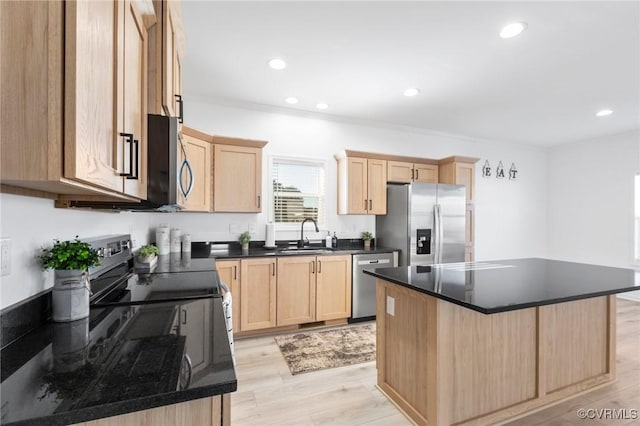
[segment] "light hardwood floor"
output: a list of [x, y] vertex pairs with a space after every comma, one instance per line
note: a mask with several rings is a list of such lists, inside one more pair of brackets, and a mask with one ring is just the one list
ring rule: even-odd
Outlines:
[[[399, 426], [412, 424], [375, 388], [376, 378], [375, 362], [354, 365], [292, 376], [272, 336], [240, 339], [235, 342], [237, 363], [238, 389], [231, 397], [231, 422], [233, 426], [250, 425], [370, 425]], [[640, 425], [640, 419], [614, 420], [580, 420], [575, 413], [579, 408], [596, 409], [637, 409], [640, 416], [640, 303], [618, 299], [618, 318], [617, 383], [512, 422], [508, 426], [529, 426], [538, 425], [561, 426]]]

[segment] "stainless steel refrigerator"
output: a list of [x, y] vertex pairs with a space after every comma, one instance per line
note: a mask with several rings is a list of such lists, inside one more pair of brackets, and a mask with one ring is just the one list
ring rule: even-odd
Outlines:
[[376, 245], [400, 249], [399, 266], [436, 264], [441, 263], [461, 262], [465, 261], [466, 190], [463, 185], [412, 183], [411, 184], [387, 185], [387, 216], [376, 216]]

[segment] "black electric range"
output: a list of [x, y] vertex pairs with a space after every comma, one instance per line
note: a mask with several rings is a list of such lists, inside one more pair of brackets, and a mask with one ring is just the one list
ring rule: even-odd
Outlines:
[[179, 256], [160, 256], [157, 267], [151, 271], [136, 271], [133, 267], [133, 258], [130, 246], [130, 237], [126, 235], [112, 236], [92, 241], [92, 245], [102, 254], [102, 265], [90, 271], [91, 280], [90, 284], [92, 295], [90, 299], [90, 307], [98, 307], [156, 303], [221, 297], [218, 277], [214, 262], [209, 260], [208, 264], [192, 264]]

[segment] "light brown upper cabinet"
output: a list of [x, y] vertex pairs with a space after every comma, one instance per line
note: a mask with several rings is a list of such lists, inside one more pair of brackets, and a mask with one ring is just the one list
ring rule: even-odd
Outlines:
[[466, 211], [465, 242], [465, 261], [474, 261], [474, 233], [475, 225], [474, 210], [475, 188], [475, 163], [479, 160], [475, 158], [454, 156], [439, 160], [440, 181], [441, 183], [465, 185], [467, 202]]
[[356, 157], [349, 157], [339, 153], [336, 157], [338, 164], [338, 214], [386, 214], [387, 160]]
[[387, 182], [400, 183], [422, 182], [431, 183], [438, 183], [438, 166], [431, 164], [414, 163], [399, 161], [393, 161], [389, 160], [387, 163]]
[[[183, 211], [188, 211], [209, 212], [212, 208], [212, 176], [213, 170], [212, 166], [213, 150], [213, 145], [208, 141], [199, 139], [196, 132], [185, 126], [182, 131], [182, 142], [185, 152], [179, 152], [180, 158], [185, 154], [192, 168], [193, 176], [193, 185], [186, 198], [178, 191], [180, 202], [184, 207]], [[187, 176], [181, 176], [181, 179], [188, 180]], [[183, 175], [187, 173], [183, 170]]]
[[262, 212], [262, 147], [267, 144], [265, 142], [213, 136], [213, 141], [215, 145], [214, 154], [214, 212]]
[[163, 21], [163, 66], [165, 70], [163, 76], [164, 80], [163, 97], [163, 105], [168, 115], [179, 117], [179, 122], [183, 123], [182, 79], [182, 71], [181, 62], [183, 53], [183, 49], [181, 39], [183, 31], [182, 28], [182, 18], [179, 1], [162, 1]]
[[464, 157], [449, 157], [444, 159], [440, 160], [439, 171], [439, 175], [440, 183], [456, 184], [465, 185], [466, 191], [467, 202], [473, 202], [475, 197], [474, 174], [474, 164], [479, 159]]
[[149, 37], [149, 71], [150, 89], [148, 95], [150, 111], [156, 114], [160, 114], [179, 117], [179, 123], [183, 123], [184, 113], [182, 95], [182, 59], [186, 50], [186, 44], [184, 34], [181, 2], [172, 0], [153, 0], [157, 19], [157, 24], [150, 28]]
[[147, 29], [155, 19], [151, 2], [100, 2], [68, 1], [64, 2], [2, 2], [0, 15], [3, 30], [2, 47], [3, 57], [12, 59], [2, 61], [1, 82], [3, 88], [1, 137], [2, 141], [2, 184], [57, 194], [69, 194], [79, 198], [101, 195], [111, 199], [146, 199]]

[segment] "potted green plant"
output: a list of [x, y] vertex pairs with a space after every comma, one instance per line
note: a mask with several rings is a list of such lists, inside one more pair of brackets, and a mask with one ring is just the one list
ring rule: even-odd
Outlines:
[[158, 255], [159, 251], [158, 247], [152, 244], [147, 244], [140, 247], [137, 253], [137, 259], [139, 263], [151, 263], [156, 256]]
[[361, 238], [363, 239], [364, 243], [364, 248], [367, 250], [371, 248], [371, 242], [373, 239], [373, 235], [371, 232], [365, 231], [361, 233]]
[[54, 240], [54, 246], [43, 249], [39, 258], [44, 269], [54, 269], [54, 287], [52, 293], [52, 317], [54, 321], [71, 321], [87, 317], [89, 313], [89, 297], [90, 293], [89, 282], [89, 269], [100, 264], [98, 253], [89, 243], [80, 241], [76, 235], [75, 240], [69, 241]]
[[249, 247], [249, 243], [251, 239], [251, 236], [249, 231], [245, 231], [240, 235], [238, 240], [240, 243], [243, 251], [248, 251]]

